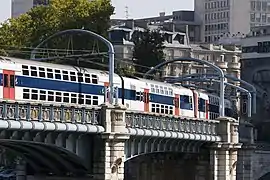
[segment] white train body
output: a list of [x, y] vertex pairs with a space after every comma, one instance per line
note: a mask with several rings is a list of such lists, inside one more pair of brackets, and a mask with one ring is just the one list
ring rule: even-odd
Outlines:
[[[109, 79], [108, 72], [98, 70], [81, 68], [65, 65], [54, 64], [28, 60], [24, 60], [15, 58], [2, 58], [0, 61], [1, 68], [0, 73], [1, 84], [0, 85], [0, 98], [6, 100], [44, 102], [75, 105], [80, 104], [88, 106], [96, 106], [102, 104], [104, 100], [105, 87], [109, 85]], [[116, 74], [114, 76], [114, 86], [118, 87], [119, 91], [118, 95], [120, 103], [122, 102], [128, 109], [135, 111], [141, 111], [162, 114], [169, 114], [177, 116], [192, 117], [203, 119], [215, 119], [219, 113], [219, 97], [213, 95], [166, 83], [138, 78], [133, 78], [121, 77]], [[231, 108], [230, 101], [226, 100], [225, 104], [227, 115]]]

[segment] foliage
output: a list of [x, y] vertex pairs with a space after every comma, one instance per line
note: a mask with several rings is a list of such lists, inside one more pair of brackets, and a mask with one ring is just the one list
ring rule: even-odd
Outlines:
[[[107, 36], [107, 31], [109, 27], [110, 17], [114, 11], [114, 7], [111, 5], [110, 0], [97, 0], [93, 1], [85, 0], [51, 0], [49, 6], [38, 6], [33, 8], [28, 12], [16, 18], [10, 19], [3, 23], [0, 29], [0, 43], [2, 47], [0, 48], [8, 52], [10, 56], [13, 56], [25, 58], [29, 58], [30, 49], [24, 47], [34, 47], [51, 35], [67, 29], [81, 29], [90, 30], [104, 36]], [[87, 49], [89, 50], [93, 43], [92, 39], [90, 39], [85, 35], [79, 35], [73, 39], [73, 46], [79, 49]], [[63, 36], [55, 39], [48, 44], [46, 48], [67, 49], [67, 36]], [[25, 54], [20, 53], [24, 50]], [[103, 46], [102, 48], [107, 48]]]
[[135, 32], [133, 35], [133, 40], [135, 47], [134, 45], [133, 58], [135, 59], [136, 67], [136, 71], [141, 73], [145, 73], [146, 72], [151, 68], [164, 61], [164, 51], [163, 53], [164, 48], [165, 48], [163, 44], [165, 39], [164, 40], [164, 35], [158, 30], [150, 31], [149, 29], [145, 29], [147, 30], [143, 32]]
[[134, 66], [133, 66], [129, 64], [123, 64], [123, 63], [117, 67], [116, 72], [118, 74], [122, 76], [130, 77], [134, 76], [135, 72], [135, 70]]

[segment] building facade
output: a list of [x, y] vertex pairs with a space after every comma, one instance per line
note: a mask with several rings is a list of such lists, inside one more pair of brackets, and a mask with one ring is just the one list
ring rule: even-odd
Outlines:
[[[173, 31], [162, 31], [169, 37], [164, 41], [165, 50], [164, 48], [165, 59], [170, 60], [181, 57], [191, 57], [208, 61], [213, 63], [219, 66], [226, 72], [235, 77], [240, 78], [240, 66], [241, 48], [237, 46], [233, 45], [228, 45], [202, 44], [192, 44], [187, 42], [189, 42], [188, 38], [185, 33]], [[121, 26], [115, 26], [110, 29], [109, 34], [110, 39], [114, 45], [116, 53], [116, 58], [119, 59], [128, 61], [132, 60], [133, 53], [133, 49], [134, 45], [132, 41], [132, 34], [136, 31], [142, 31], [147, 26], [139, 27], [135, 25], [134, 21], [130, 20], [127, 20], [126, 23]], [[190, 65], [190, 63], [175, 63], [168, 66], [164, 69], [163, 76], [179, 76], [187, 74], [198, 73], [211, 73], [211, 69], [208, 69], [204, 66], [196, 64]], [[146, 28], [154, 28], [155, 26], [149, 26]]]
[[[200, 42], [201, 38], [201, 22], [199, 22], [195, 21], [195, 18], [194, 11], [184, 11], [180, 10], [182, 11], [173, 11], [171, 15], [167, 15], [163, 12], [160, 13], [159, 16], [147, 18], [136, 19], [132, 20], [135, 25], [143, 26], [150, 25], [160, 26], [169, 31], [172, 31], [186, 33], [188, 34], [189, 40], [191, 43], [195, 43]], [[124, 19], [111, 19], [112, 25], [119, 25], [124, 23], [128, 20]]]
[[195, 0], [194, 6], [195, 12], [195, 21], [202, 21], [201, 35], [202, 39], [201, 40], [205, 42], [215, 42], [224, 37], [225, 36], [235, 36], [249, 33], [251, 27], [265, 25], [270, 24], [270, 0]]
[[254, 85], [257, 91], [257, 112], [253, 118], [253, 122], [258, 130], [259, 134], [258, 135], [258, 140], [263, 140], [270, 141], [270, 134], [268, 129], [270, 121], [270, 61], [269, 63], [270, 55], [270, 26], [265, 26], [263, 27], [257, 27], [253, 28], [250, 34], [246, 38], [242, 39], [242, 50], [243, 52], [241, 60], [241, 79], [242, 79]]
[[33, 7], [39, 5], [47, 5], [49, 2], [49, 0], [3, 0], [6, 2], [1, 2], [0, 11], [2, 19], [0, 19], [0, 23], [1, 23], [10, 18], [14, 18], [28, 11]]

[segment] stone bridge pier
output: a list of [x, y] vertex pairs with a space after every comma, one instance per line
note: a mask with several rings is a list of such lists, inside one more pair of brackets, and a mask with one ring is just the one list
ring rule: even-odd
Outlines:
[[[93, 171], [94, 179], [99, 180], [111, 180], [115, 179], [120, 180], [155, 180], [177, 179], [190, 180], [236, 180], [236, 175], [237, 153], [241, 146], [239, 143], [238, 134], [238, 122], [232, 118], [222, 117], [216, 120], [220, 121], [217, 127], [217, 131], [220, 138], [219, 142], [210, 143], [204, 142], [208, 145], [202, 148], [201, 152], [196, 154], [192, 153], [168, 152], [159, 152], [139, 155], [126, 161], [126, 157], [125, 153], [127, 146], [125, 146], [126, 141], [131, 137], [127, 132], [125, 120], [125, 108], [118, 106], [102, 105], [101, 116], [106, 131], [101, 135], [96, 135], [94, 142], [95, 150], [93, 160]], [[184, 139], [179, 139], [180, 141]]]

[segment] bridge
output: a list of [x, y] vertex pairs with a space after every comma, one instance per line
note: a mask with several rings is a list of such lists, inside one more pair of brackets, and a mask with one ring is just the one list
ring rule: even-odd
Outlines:
[[237, 176], [237, 180], [265, 180], [270, 178], [270, 144], [268, 143], [262, 142], [258, 142], [254, 141], [255, 137], [254, 136], [254, 132], [253, 125], [249, 123], [245, 122], [241, 122], [239, 127], [240, 139], [241, 144], [242, 142], [242, 147], [238, 152]]
[[[20, 157], [17, 164], [17, 175], [23, 179], [27, 176], [42, 179], [46, 176], [89, 179], [112, 179], [116, 177], [120, 179], [147, 179], [158, 176], [163, 180], [165, 175], [169, 176], [170, 168], [174, 167], [170, 173], [176, 172], [187, 179], [236, 179], [237, 150], [242, 147], [238, 142], [238, 122], [233, 118], [221, 117], [216, 120], [198, 119], [129, 111], [123, 107], [106, 104], [97, 107], [81, 106], [72, 107], [63, 105], [41, 103], [41, 104], [12, 101], [1, 101], [0, 106], [0, 146], [15, 153]], [[153, 170], [166, 165], [167, 169], [163, 170]], [[178, 167], [182, 167], [183, 171], [179, 171]], [[196, 174], [193, 169], [197, 169]], [[193, 173], [186, 173], [192, 171]]]
[[[38, 103], [11, 101], [0, 101], [0, 146], [4, 149], [16, 154], [16, 163], [17, 179], [23, 180], [28, 179], [92, 179], [101, 180], [118, 179], [122, 180], [177, 179], [193, 180], [197, 179], [204, 180], [236, 180], [236, 174], [238, 150], [242, 148], [238, 136], [238, 130], [239, 122], [233, 118], [223, 117], [224, 111], [224, 74], [222, 70], [209, 62], [204, 62], [218, 72], [220, 76], [220, 109], [221, 117], [215, 120], [202, 119], [168, 115], [161, 115], [150, 113], [131, 111], [120, 105], [112, 105], [113, 98], [114, 56], [114, 50], [112, 44], [102, 37], [90, 32], [93, 36], [97, 37], [108, 46], [110, 63], [109, 72], [109, 104], [105, 103], [99, 106], [78, 105], [74, 106], [42, 103]], [[187, 58], [193, 61], [202, 63], [202, 60]], [[33, 52], [30, 58], [35, 59], [35, 52], [39, 46]], [[182, 61], [186, 59], [182, 58], [175, 61]], [[75, 31], [85, 32], [83, 29]]]

